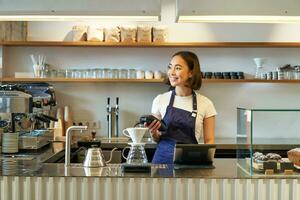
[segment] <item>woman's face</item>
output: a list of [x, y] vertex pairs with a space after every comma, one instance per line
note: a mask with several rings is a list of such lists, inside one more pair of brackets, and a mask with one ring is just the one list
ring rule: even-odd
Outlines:
[[186, 84], [190, 77], [191, 79], [192, 75], [192, 71], [189, 68], [187, 64], [184, 59], [180, 56], [174, 56], [170, 62], [170, 63], [168, 66], [168, 70], [167, 72], [168, 76], [171, 86], [175, 87], [178, 86], [187, 86]]

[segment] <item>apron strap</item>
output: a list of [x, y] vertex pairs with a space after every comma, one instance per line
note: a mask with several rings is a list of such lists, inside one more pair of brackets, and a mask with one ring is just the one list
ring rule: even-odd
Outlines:
[[195, 92], [193, 91], [192, 97], [193, 95], [192, 99], [193, 97], [193, 106], [192, 117], [196, 117], [197, 115], [197, 97]]
[[173, 107], [173, 105], [175, 97], [175, 90], [173, 90], [171, 96], [169, 103], [169, 106], [172, 107]]
[[[195, 92], [193, 90], [192, 95], [193, 107], [192, 116], [193, 117], [197, 117], [197, 96]], [[175, 97], [175, 90], [173, 90], [171, 96], [169, 103], [169, 106], [172, 107], [173, 107], [173, 105]]]

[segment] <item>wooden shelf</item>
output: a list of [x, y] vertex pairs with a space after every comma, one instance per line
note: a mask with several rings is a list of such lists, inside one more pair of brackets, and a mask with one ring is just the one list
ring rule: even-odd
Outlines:
[[5, 78], [1, 78], [2, 82], [60, 82], [69, 83], [67, 82], [74, 83], [76, 82], [81, 83], [95, 83], [99, 82], [106, 83], [163, 83], [163, 79], [91, 79], [85, 79], [65, 78], [12, 78], [9, 77]]
[[[50, 82], [57, 83], [61, 82], [66, 83], [77, 83], [75, 82], [82, 83], [163, 83], [164, 79], [85, 79], [63, 78], [12, 78], [8, 77], [6, 78], [2, 78], [0, 81], [5, 82]], [[300, 83], [300, 80], [270, 80], [250, 79], [238, 79], [234, 80], [220, 79], [203, 79], [203, 83]]]
[[0, 45], [7, 46], [43, 46], [66, 47], [197, 47], [226, 48], [244, 48], [242, 47], [249, 48], [249, 47], [256, 48], [256, 47], [263, 48], [276, 48], [280, 47], [285, 48], [293, 48], [300, 47], [300, 42], [176, 42], [154, 43], [129, 43], [117, 42], [113, 43], [109, 42], [74, 42], [52, 41], [0, 41]]
[[300, 80], [271, 80], [255, 79], [232, 79], [234, 80], [228, 79], [203, 79], [203, 83], [300, 83]]

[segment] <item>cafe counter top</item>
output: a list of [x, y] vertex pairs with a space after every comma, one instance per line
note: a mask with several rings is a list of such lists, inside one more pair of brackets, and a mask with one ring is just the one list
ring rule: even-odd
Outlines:
[[[300, 178], [300, 170], [296, 170], [292, 175], [287, 176], [284, 174], [265, 175], [260, 173], [250, 175], [248, 170], [244, 170], [249, 168], [245, 162], [239, 162], [234, 158], [215, 158], [213, 165], [207, 166], [190, 166], [178, 165], [148, 164], [152, 169], [145, 173], [132, 173], [124, 172], [123, 165], [122, 163], [113, 163], [103, 167], [95, 168], [84, 167], [82, 163], [73, 163], [69, 166], [65, 167], [64, 163], [57, 163], [45, 162], [54, 157], [64, 157], [64, 143], [51, 143], [50, 145], [36, 152], [25, 153], [12, 155], [0, 154], [0, 176], [40, 177], [95, 177], [128, 178], [133, 178], [137, 177], [142, 178], [194, 178], [217, 179], [226, 179], [271, 178]], [[244, 163], [242, 167], [240, 164]]]
[[122, 164], [109, 164], [105, 167], [97, 168], [89, 168], [85, 167], [80, 163], [71, 163], [71, 167], [65, 167], [63, 163], [45, 163], [45, 161], [60, 154], [64, 155], [64, 143], [60, 142], [55, 142], [37, 151], [24, 152], [16, 154], [0, 154], [0, 176], [10, 176], [55, 177], [84, 177], [88, 176], [103, 177], [149, 177], [147, 178], [156, 177], [181, 177], [179, 178], [187, 177], [226, 178], [238, 178], [236, 166], [236, 159], [215, 159], [214, 164], [214, 168], [203, 166], [202, 169], [180, 169], [180, 166], [166, 165], [151, 165], [151, 172], [147, 173], [124, 173], [122, 169]]
[[72, 164], [68, 167], [66, 167], [61, 163], [47, 163], [35, 164], [31, 165], [24, 161], [10, 161], [2, 162], [0, 165], [1, 168], [0, 175], [5, 176], [22, 176], [45, 177], [114, 177], [124, 178], [133, 177], [156, 178], [165, 178], [163, 177], [177, 178], [241, 178], [237, 171], [236, 160], [234, 159], [215, 159], [214, 168], [211, 168], [211, 166], [203, 166], [200, 168], [185, 168], [184, 166], [176, 165], [157, 165], [151, 164], [151, 169], [149, 172], [141, 173], [124, 172], [122, 168], [122, 164], [109, 164], [104, 167], [95, 168], [83, 167], [82, 164]]

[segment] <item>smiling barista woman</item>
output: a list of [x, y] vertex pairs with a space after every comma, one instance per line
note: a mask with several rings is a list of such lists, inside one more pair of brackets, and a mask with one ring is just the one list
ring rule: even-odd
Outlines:
[[197, 144], [203, 133], [204, 143], [209, 144], [214, 143], [215, 115], [217, 114], [213, 104], [207, 97], [206, 97], [194, 91], [200, 89], [202, 82], [200, 67], [198, 57], [194, 53], [186, 51], [182, 51], [174, 54], [169, 64], [167, 73], [170, 85], [175, 89], [157, 96], [153, 101], [152, 110], [152, 114], [159, 118], [164, 120], [168, 128], [165, 132], [157, 131], [161, 125], [159, 121], [154, 121], [147, 125], [152, 137], [158, 144], [152, 162], [158, 164], [172, 164], [173, 160], [174, 150], [176, 143]]

